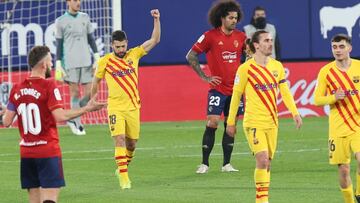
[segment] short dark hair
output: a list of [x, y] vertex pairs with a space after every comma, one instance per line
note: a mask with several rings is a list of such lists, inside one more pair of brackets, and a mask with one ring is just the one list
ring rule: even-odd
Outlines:
[[333, 37], [331, 40], [331, 42], [339, 42], [343, 40], [344, 40], [351, 45], [352, 41], [351, 43], [352, 40], [351, 37], [345, 34], [338, 34], [334, 36]]
[[268, 33], [268, 32], [264, 30], [260, 30], [258, 31], [257, 31], [252, 35], [250, 45], [249, 44], [250, 48], [250, 51], [251, 49], [252, 53], [255, 53], [256, 51], [254, 44], [255, 43], [259, 43], [260, 37], [261, 34]]
[[255, 21], [254, 16], [256, 11], [262, 11], [266, 12], [265, 8], [260, 6], [256, 6], [253, 11], [252, 18], [251, 16], [250, 24], [255, 25]]
[[265, 11], [266, 12], [265, 8], [260, 6], [256, 6], [253, 11], [253, 16], [254, 16], [256, 11]]
[[34, 46], [30, 51], [28, 57], [28, 65], [29, 65], [31, 69], [45, 57], [46, 57], [50, 50], [47, 46]]
[[112, 41], [113, 43], [116, 39], [116, 41], [120, 41], [127, 40], [127, 37], [125, 32], [121, 30], [117, 30], [113, 32], [112, 35]]
[[233, 0], [217, 0], [219, 1], [215, 2], [211, 8], [208, 13], [208, 20], [211, 25], [215, 28], [217, 28], [221, 26], [222, 25], [221, 18], [223, 18], [230, 14], [228, 13], [231, 12], [237, 12], [238, 17], [237, 22], [238, 22], [242, 19], [243, 15], [240, 4], [237, 1]]

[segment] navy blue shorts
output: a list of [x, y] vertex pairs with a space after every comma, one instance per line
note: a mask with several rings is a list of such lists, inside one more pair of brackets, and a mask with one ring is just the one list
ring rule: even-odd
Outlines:
[[53, 157], [49, 158], [21, 158], [21, 171], [20, 169], [21, 177], [21, 183], [22, 189], [35, 188], [41, 187], [44, 188], [57, 188], [65, 186], [65, 182], [63, 172], [62, 162], [61, 157]]
[[[214, 89], [210, 89], [208, 93], [208, 100], [207, 111], [207, 115], [220, 115], [223, 113], [226, 118], [229, 114], [229, 111], [231, 99], [231, 96], [227, 96], [221, 93]], [[244, 113], [244, 107], [243, 98], [242, 96], [239, 108], [237, 113], [237, 117], [239, 115], [243, 115]]]

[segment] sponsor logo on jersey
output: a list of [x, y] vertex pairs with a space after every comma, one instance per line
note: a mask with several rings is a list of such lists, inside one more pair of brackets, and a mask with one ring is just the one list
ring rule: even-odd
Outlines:
[[255, 88], [258, 90], [266, 91], [277, 88], [277, 84], [275, 83], [272, 83], [268, 84], [255, 84]]
[[222, 58], [225, 60], [236, 60], [237, 58], [237, 52], [233, 52], [226, 51], [222, 52]]
[[133, 68], [129, 68], [131, 69], [119, 70], [115, 71], [110, 74], [114, 75], [112, 76], [123, 77], [127, 75], [131, 74], [135, 72], [135, 69]]
[[[355, 90], [357, 89], [353, 90], [344, 90], [345, 96], [350, 96], [357, 95], [359, 92], [359, 90]], [[331, 93], [332, 95], [336, 93], [337, 90], [332, 90]]]

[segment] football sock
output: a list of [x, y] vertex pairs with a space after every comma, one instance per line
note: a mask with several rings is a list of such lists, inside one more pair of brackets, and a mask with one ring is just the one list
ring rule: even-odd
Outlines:
[[86, 105], [90, 99], [90, 96], [84, 96], [79, 102], [79, 106], [82, 107], [86, 106]]
[[354, 197], [352, 184], [350, 185], [346, 188], [341, 188], [341, 191], [343, 195], [344, 201], [346, 203], [354, 203]]
[[266, 170], [268, 169], [261, 169], [255, 168], [254, 174], [254, 178], [256, 187], [256, 203], [267, 203], [268, 201], [268, 196], [270, 181], [270, 173]]
[[126, 151], [125, 147], [115, 147], [115, 161], [117, 165], [118, 172], [120, 175], [122, 180], [126, 181], [129, 180], [128, 173], [127, 162], [126, 155]]
[[131, 151], [127, 149], [126, 150], [126, 154], [127, 162], [129, 165], [131, 161], [134, 156], [135, 151]]
[[[73, 109], [80, 108], [79, 101], [80, 100], [76, 97], [71, 97], [71, 108]], [[81, 124], [81, 117], [78, 117], [73, 119], [75, 122], [78, 129]]]
[[355, 194], [356, 196], [360, 196], [360, 176], [358, 172], [356, 174], [356, 190]]
[[222, 142], [223, 154], [223, 166], [224, 166], [229, 163], [230, 163], [231, 155], [233, 150], [234, 142], [234, 137], [230, 137], [226, 132], [226, 129], [227, 123], [224, 123], [224, 130]]
[[206, 129], [203, 136], [202, 145], [202, 149], [203, 159], [202, 163], [208, 166], [209, 166], [209, 157], [211, 152], [214, 145], [215, 139], [215, 132], [217, 129], [218, 128], [213, 128], [206, 126]]

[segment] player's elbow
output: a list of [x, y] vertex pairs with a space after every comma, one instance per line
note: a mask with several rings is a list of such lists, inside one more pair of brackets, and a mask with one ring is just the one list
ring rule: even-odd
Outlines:
[[3, 120], [3, 126], [7, 128], [11, 126], [11, 122], [4, 122]]
[[13, 121], [7, 118], [8, 117], [3, 117], [3, 126], [8, 128], [9, 127], [10, 127]]
[[68, 120], [68, 118], [63, 114], [59, 115], [58, 115], [54, 117], [57, 123], [58, 122], [63, 122]]
[[52, 113], [54, 118], [56, 122], [60, 122], [67, 121], [68, 119], [67, 115], [64, 109], [60, 108], [53, 110]]
[[323, 102], [322, 103], [320, 98], [315, 96], [314, 99], [314, 105], [316, 106], [320, 106], [324, 105]]
[[187, 58], [185, 59], [189, 62], [193, 60], [196, 56], [192, 50], [189, 50], [185, 57]]
[[154, 45], [156, 45], [160, 43], [160, 36], [154, 39]]

